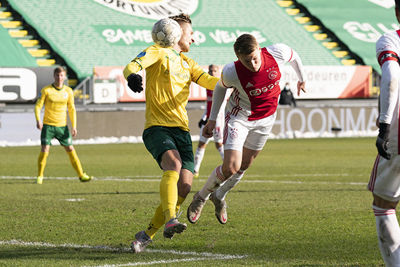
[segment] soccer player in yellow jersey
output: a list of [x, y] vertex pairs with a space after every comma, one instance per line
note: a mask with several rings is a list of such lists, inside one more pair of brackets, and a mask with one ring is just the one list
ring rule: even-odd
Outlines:
[[[49, 152], [52, 138], [56, 138], [65, 149], [69, 156], [72, 165], [78, 174], [80, 181], [85, 182], [90, 181], [92, 177], [83, 172], [80, 161], [72, 144], [72, 137], [67, 125], [67, 118], [66, 113], [68, 107], [68, 111], [72, 127], [72, 135], [74, 138], [77, 134], [76, 121], [76, 112], [74, 102], [74, 98], [72, 89], [64, 84], [66, 77], [66, 70], [62, 67], [57, 67], [54, 71], [54, 83], [41, 89], [41, 94], [35, 106], [35, 114], [37, 127], [41, 132], [41, 151], [38, 160], [38, 171], [37, 184], [42, 184], [45, 166]], [[43, 123], [41, 120], [40, 113], [44, 103], [44, 110]]]
[[182, 53], [188, 52], [193, 41], [193, 32], [190, 17], [184, 13], [170, 18], [179, 23], [182, 33], [180, 40], [176, 43], [169, 47], [162, 47], [156, 44], [147, 48], [137, 55], [124, 69], [124, 75], [128, 82], [128, 86], [135, 92], [143, 91], [141, 77], [136, 73], [145, 68], [146, 72], [146, 116], [145, 129], [143, 133], [143, 140], [146, 147], [158, 163], [163, 172], [160, 184], [160, 197], [161, 203], [156, 210], [147, 230], [138, 232], [135, 236], [135, 240], [131, 245], [133, 252], [141, 252], [149, 244], [160, 227], [164, 225], [164, 237], [171, 238], [177, 233], [183, 232], [187, 226], [177, 220], [176, 213], [190, 191], [193, 179], [194, 165], [194, 158], [191, 137], [189, 133], [188, 118], [186, 107], [188, 100], [190, 83], [194, 82], [208, 89], [213, 89], [219, 79], [207, 73], [193, 60]]

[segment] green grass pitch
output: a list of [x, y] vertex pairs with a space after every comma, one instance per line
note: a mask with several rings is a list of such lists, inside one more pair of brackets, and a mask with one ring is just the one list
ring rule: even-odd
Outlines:
[[208, 146], [198, 179], [194, 180], [192, 191], [183, 205], [182, 221], [188, 223], [188, 230], [170, 240], [163, 239], [161, 231], [156, 236], [154, 242], [145, 253], [133, 254], [128, 250], [135, 233], [146, 227], [159, 201], [159, 180], [162, 173], [142, 144], [76, 145], [76, 149], [86, 172], [97, 177], [94, 181], [80, 184], [64, 150], [59, 146], [52, 146], [48, 160], [43, 185], [35, 185], [39, 147], [1, 147], [0, 153], [0, 266], [216, 266], [350, 266], [383, 266], [379, 252], [375, 228], [375, 221], [371, 206], [372, 198], [366, 187], [376, 154], [373, 138], [346, 138], [341, 139], [318, 139], [270, 140], [245, 175], [242, 181], [227, 196], [229, 221], [226, 225], [220, 225], [214, 216], [212, 203], [208, 202], [197, 225], [190, 225], [186, 218], [186, 209], [194, 193], [202, 187], [208, 175], [220, 161], [219, 155], [211, 142]]

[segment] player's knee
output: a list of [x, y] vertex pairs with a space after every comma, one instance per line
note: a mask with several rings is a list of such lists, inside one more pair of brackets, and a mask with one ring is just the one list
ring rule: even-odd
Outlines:
[[222, 166], [222, 170], [223, 174], [226, 179], [228, 178], [239, 171], [240, 167], [240, 165], [232, 164], [227, 166]]
[[395, 209], [398, 203], [399, 202], [392, 202], [384, 199], [374, 194], [373, 195], [374, 199], [373, 204], [374, 205], [380, 208], [385, 209]]

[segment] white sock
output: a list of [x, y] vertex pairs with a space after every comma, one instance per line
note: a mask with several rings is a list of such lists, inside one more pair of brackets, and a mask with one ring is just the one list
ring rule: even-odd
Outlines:
[[378, 241], [382, 257], [387, 267], [388, 266], [400, 266], [400, 228], [397, 220], [396, 213], [395, 209], [383, 209], [373, 205], [373, 208], [376, 220], [376, 226], [378, 238]]
[[210, 175], [206, 183], [203, 187], [199, 192], [200, 197], [206, 200], [208, 199], [210, 194], [216, 190], [219, 186], [219, 185], [225, 181], [225, 179], [222, 173], [222, 170], [221, 165], [217, 167], [216, 167]]
[[227, 194], [235, 185], [239, 183], [244, 174], [245, 171], [239, 170], [236, 174], [232, 175], [232, 177], [227, 180], [222, 184], [220, 186], [216, 191], [215, 196], [220, 200], [224, 200]]
[[202, 162], [205, 152], [205, 148], [202, 148], [198, 147], [195, 154], [194, 161], [194, 170], [197, 174], [199, 172], [200, 166]]
[[224, 157], [224, 147], [222, 146], [220, 147], [217, 148], [217, 149], [220, 154], [220, 155], [223, 161]]

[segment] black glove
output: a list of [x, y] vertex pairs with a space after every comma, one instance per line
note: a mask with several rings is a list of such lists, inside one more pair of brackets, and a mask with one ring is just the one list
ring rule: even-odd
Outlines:
[[384, 123], [379, 123], [379, 133], [376, 141], [376, 145], [379, 155], [388, 160], [390, 160], [391, 156], [387, 151], [388, 140], [390, 124]]
[[142, 77], [140, 75], [133, 73], [127, 77], [128, 85], [131, 90], [136, 93], [139, 93], [143, 91], [142, 81]]
[[198, 123], [198, 127], [200, 128], [207, 123], [208, 119], [202, 119], [204, 118], [200, 119], [200, 121]]

